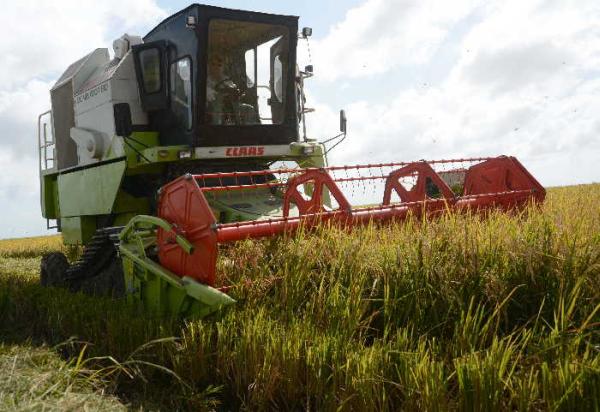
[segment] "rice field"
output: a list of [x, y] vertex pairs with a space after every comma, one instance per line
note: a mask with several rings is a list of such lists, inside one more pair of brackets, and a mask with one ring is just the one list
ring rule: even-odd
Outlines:
[[[453, 214], [430, 221], [414, 220], [391, 226], [370, 226], [350, 232], [324, 227], [314, 232], [259, 241], [245, 241], [222, 250], [219, 265], [220, 281], [234, 286], [230, 293], [238, 302], [234, 307], [204, 320], [155, 319], [124, 303], [38, 287], [39, 264], [42, 253], [62, 249], [60, 237], [0, 241], [0, 367], [7, 371], [15, 358], [15, 374], [0, 373], [0, 409], [60, 409], [63, 401], [77, 409], [133, 408], [143, 410], [283, 410], [340, 411], [451, 410], [600, 411], [600, 184], [550, 189], [545, 205], [510, 214], [492, 213], [485, 218]], [[14, 353], [51, 359], [56, 378], [34, 362], [20, 362]]]

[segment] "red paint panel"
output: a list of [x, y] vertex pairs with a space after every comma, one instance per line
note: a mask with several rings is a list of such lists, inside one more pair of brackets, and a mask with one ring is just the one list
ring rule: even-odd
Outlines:
[[182, 250], [175, 242], [172, 234], [159, 228], [158, 235], [159, 259], [161, 265], [180, 276], [188, 276], [202, 283], [213, 286], [215, 282], [215, 277], [217, 253], [217, 239], [214, 227], [216, 220], [206, 200], [195, 180], [189, 176], [184, 176], [173, 181], [163, 187], [160, 193], [158, 211], [159, 216], [173, 225], [176, 231], [185, 237], [194, 245], [194, 251], [189, 255]]
[[[464, 189], [464, 196], [527, 190], [533, 191], [533, 194], [526, 197], [531, 198], [538, 202], [543, 202], [546, 193], [543, 187], [523, 166], [517, 159], [513, 157], [502, 156], [497, 158], [487, 160], [474, 166], [470, 167], [465, 176]], [[503, 205], [507, 207], [512, 207], [528, 201], [528, 199], [520, 200], [512, 196], [505, 196], [496, 199], [499, 205]]]

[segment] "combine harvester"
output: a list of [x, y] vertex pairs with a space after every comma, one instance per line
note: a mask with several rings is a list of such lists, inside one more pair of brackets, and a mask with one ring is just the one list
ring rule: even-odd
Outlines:
[[[324, 223], [352, 226], [462, 210], [512, 209], [544, 200], [545, 190], [514, 157], [503, 157], [328, 167], [325, 144], [306, 137], [305, 115], [312, 110], [304, 106], [304, 81], [313, 75], [311, 65], [300, 71], [296, 64], [297, 42], [312, 35], [308, 27], [298, 36], [298, 18], [198, 5], [193, 5], [164, 20], [144, 38], [126, 35], [114, 41], [114, 59], [110, 59], [108, 49], [97, 49], [70, 66], [50, 91], [52, 109], [38, 118], [42, 215], [49, 221], [55, 221], [66, 245], [85, 245], [82, 257], [71, 266], [62, 253], [51, 253], [41, 260], [41, 283], [46, 286], [60, 286], [79, 291], [138, 299], [150, 310], [184, 316], [204, 316], [234, 302], [216, 282], [216, 263], [219, 244], [280, 234]], [[339, 143], [346, 135], [346, 117], [340, 111], [340, 135], [324, 143]], [[370, 206], [355, 206], [362, 201]]]

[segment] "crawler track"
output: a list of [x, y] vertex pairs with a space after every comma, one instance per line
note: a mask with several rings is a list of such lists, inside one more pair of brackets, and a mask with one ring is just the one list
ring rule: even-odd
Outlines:
[[112, 227], [97, 230], [86, 246], [82, 255], [77, 261], [66, 270], [65, 276], [65, 280], [67, 284], [72, 291], [80, 291], [91, 294], [98, 295], [105, 295], [120, 296], [124, 294], [124, 286], [120, 257], [118, 256], [116, 244], [117, 240], [117, 235], [122, 228], [120, 227]]

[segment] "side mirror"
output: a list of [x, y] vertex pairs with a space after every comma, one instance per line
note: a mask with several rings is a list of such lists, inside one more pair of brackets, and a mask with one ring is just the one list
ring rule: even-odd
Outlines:
[[312, 28], [308, 27], [304, 27], [302, 30], [302, 36], [303, 38], [307, 38], [311, 36], [312, 36]]
[[346, 115], [345, 110], [340, 110], [340, 131], [345, 134], [347, 133], [347, 119]]
[[305, 73], [309, 73], [312, 74], [314, 69], [313, 66], [314, 65], [309, 65], [305, 66], [305, 70], [304, 68]]
[[127, 137], [132, 134], [132, 125], [131, 112], [130, 107], [128, 103], [118, 103], [113, 106], [114, 117], [115, 123], [115, 131], [117, 136]]

